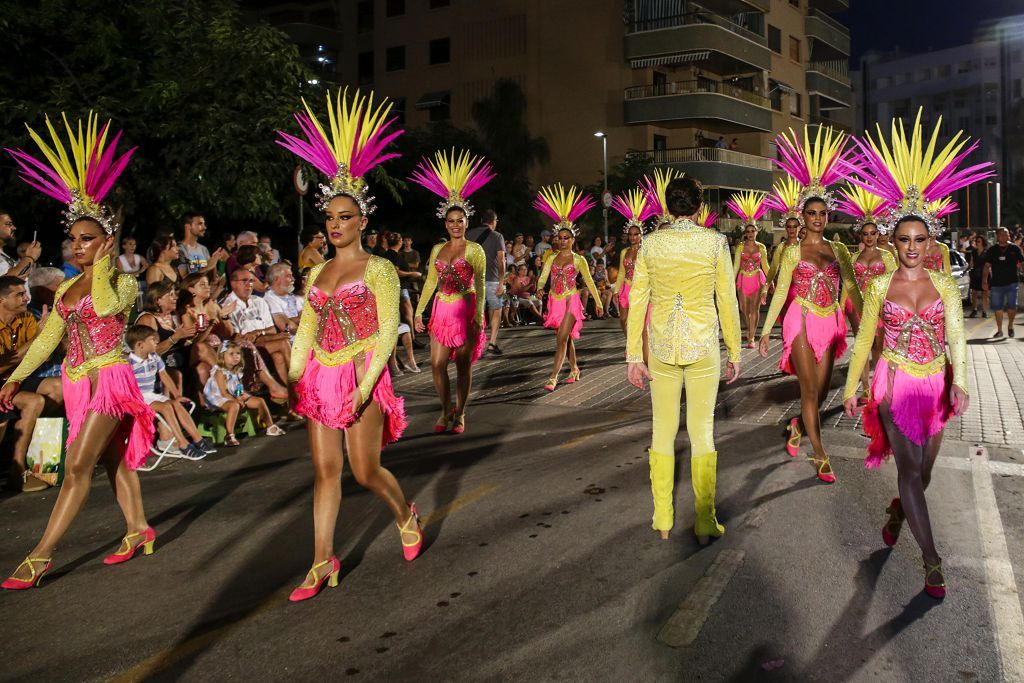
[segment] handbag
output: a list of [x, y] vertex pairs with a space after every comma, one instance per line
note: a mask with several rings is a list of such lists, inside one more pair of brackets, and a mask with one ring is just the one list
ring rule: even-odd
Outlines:
[[63, 480], [66, 455], [66, 443], [68, 435], [68, 424], [66, 418], [58, 417], [56, 418], [39, 418], [36, 422], [26, 457], [26, 469], [31, 472], [37, 477], [52, 486], [60, 486]]

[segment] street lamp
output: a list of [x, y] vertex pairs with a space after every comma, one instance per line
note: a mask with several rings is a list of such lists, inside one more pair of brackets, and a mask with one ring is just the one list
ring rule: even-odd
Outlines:
[[599, 130], [593, 134], [602, 140], [603, 152], [603, 191], [602, 195], [603, 227], [604, 241], [606, 245], [608, 241], [608, 212], [610, 204], [610, 197], [608, 189], [608, 165], [607, 142], [607, 134]]

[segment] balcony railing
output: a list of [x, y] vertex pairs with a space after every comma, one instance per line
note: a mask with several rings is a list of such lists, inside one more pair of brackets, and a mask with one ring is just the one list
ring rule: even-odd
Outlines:
[[815, 17], [834, 29], [845, 35], [849, 36], [849, 28], [836, 20], [828, 14], [818, 9], [811, 9], [808, 13], [808, 17]]
[[718, 162], [767, 171], [774, 171], [773, 161], [764, 157], [716, 147], [690, 147], [640, 151], [634, 152], [638, 157], [649, 164], [678, 164], [698, 162]]
[[852, 131], [851, 127], [847, 125], [825, 117], [815, 115], [811, 115], [809, 118], [809, 124], [830, 127], [835, 131], [850, 134]]
[[836, 59], [838, 60], [815, 61], [809, 62], [807, 69], [809, 71], [814, 71], [822, 73], [838, 81], [848, 85], [851, 83], [849, 75], [849, 66], [847, 60]]
[[667, 14], [650, 17], [634, 18], [628, 24], [629, 32], [633, 33], [679, 27], [679, 26], [712, 24], [723, 28], [743, 37], [763, 45], [767, 45], [767, 39], [756, 32], [743, 27], [726, 18], [709, 11], [700, 11], [678, 14]]
[[627, 101], [657, 97], [701, 93], [708, 93], [721, 94], [759, 106], [768, 108], [770, 103], [769, 98], [746, 88], [731, 84], [702, 78], [697, 80], [673, 82], [630, 87], [625, 90], [625, 97]]

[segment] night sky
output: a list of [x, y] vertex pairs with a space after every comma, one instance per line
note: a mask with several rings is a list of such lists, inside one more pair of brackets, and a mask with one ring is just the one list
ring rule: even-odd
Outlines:
[[907, 53], [918, 53], [972, 42], [974, 30], [988, 20], [1024, 13], [1024, 0], [850, 0], [851, 10], [835, 16], [850, 28], [853, 52], [851, 66], [855, 68], [859, 65], [861, 55], [870, 50], [890, 51], [897, 48]]

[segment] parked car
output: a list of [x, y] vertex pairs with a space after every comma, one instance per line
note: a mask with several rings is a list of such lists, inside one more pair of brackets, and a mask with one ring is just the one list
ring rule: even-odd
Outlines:
[[950, 249], [950, 261], [952, 274], [957, 283], [961, 296], [962, 300], [967, 301], [970, 295], [970, 270], [965, 256], [957, 250]]

